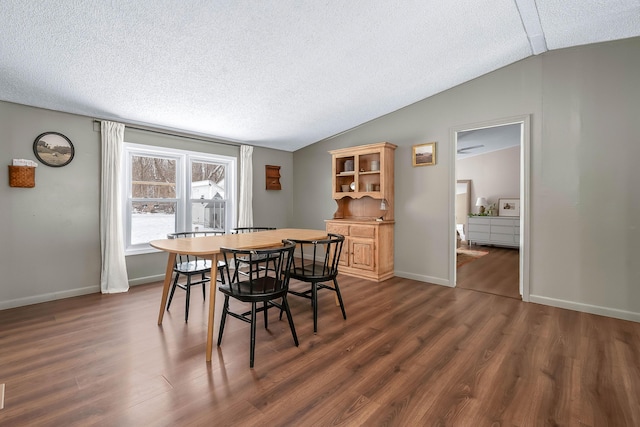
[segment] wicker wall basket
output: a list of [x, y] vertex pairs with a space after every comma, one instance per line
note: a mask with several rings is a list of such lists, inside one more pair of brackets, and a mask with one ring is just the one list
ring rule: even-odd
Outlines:
[[25, 166], [15, 166], [9, 165], [9, 183], [11, 187], [31, 188], [35, 187], [35, 167]]

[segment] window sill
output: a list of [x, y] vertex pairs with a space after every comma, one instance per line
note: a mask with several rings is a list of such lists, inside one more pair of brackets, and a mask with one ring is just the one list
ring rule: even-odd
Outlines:
[[125, 257], [135, 255], [140, 255], [147, 254], [163, 252], [150, 246], [145, 246], [147, 247], [134, 248], [125, 250]]

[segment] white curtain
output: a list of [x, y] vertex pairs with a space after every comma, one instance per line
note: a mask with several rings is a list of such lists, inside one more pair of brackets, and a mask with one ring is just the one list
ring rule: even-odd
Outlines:
[[238, 227], [249, 227], [253, 226], [252, 193], [252, 159], [253, 147], [251, 146], [242, 145], [240, 152], [240, 181]]
[[129, 289], [124, 252], [123, 228], [120, 187], [121, 163], [125, 125], [118, 123], [103, 120], [101, 124], [102, 152], [101, 194], [100, 221], [101, 253], [102, 257], [101, 276], [101, 293], [114, 293], [125, 292]]

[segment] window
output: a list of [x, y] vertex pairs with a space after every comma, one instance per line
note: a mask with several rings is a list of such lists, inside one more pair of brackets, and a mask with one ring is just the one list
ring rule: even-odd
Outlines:
[[153, 240], [166, 238], [167, 234], [178, 231], [215, 230], [227, 232], [235, 226], [236, 159], [232, 157], [192, 152], [182, 150], [148, 146], [130, 143], [124, 143], [124, 160], [123, 199], [125, 242], [125, 253], [129, 255], [154, 251], [148, 243]]

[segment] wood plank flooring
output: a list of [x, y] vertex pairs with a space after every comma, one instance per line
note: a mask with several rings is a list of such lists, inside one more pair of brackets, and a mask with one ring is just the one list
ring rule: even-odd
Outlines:
[[[255, 369], [249, 369], [249, 332], [247, 324], [229, 318], [221, 347], [215, 348], [212, 363], [205, 363], [207, 305], [194, 289], [188, 325], [184, 321], [184, 292], [178, 292], [162, 326], [156, 326], [161, 284], [135, 286], [126, 294], [84, 296], [8, 310], [0, 311], [0, 384], [5, 384], [5, 402], [0, 414], [1, 426], [337, 426], [530, 426], [553, 425], [582, 426], [640, 426], [640, 324], [534, 304], [473, 290], [450, 288], [398, 278], [379, 283], [342, 276], [340, 280], [349, 319], [344, 321], [330, 291], [321, 294], [318, 335], [314, 335], [310, 301], [290, 296], [290, 302], [301, 346], [295, 348], [286, 321], [278, 321], [276, 312], [271, 314], [269, 331], [258, 325]], [[216, 311], [216, 334], [221, 309]]]
[[490, 253], [463, 265], [457, 269], [456, 285], [461, 288], [468, 289], [500, 295], [521, 300], [521, 296], [519, 290], [519, 250], [512, 248], [472, 245], [473, 246], [462, 245], [461, 248], [475, 250], [486, 251]]

